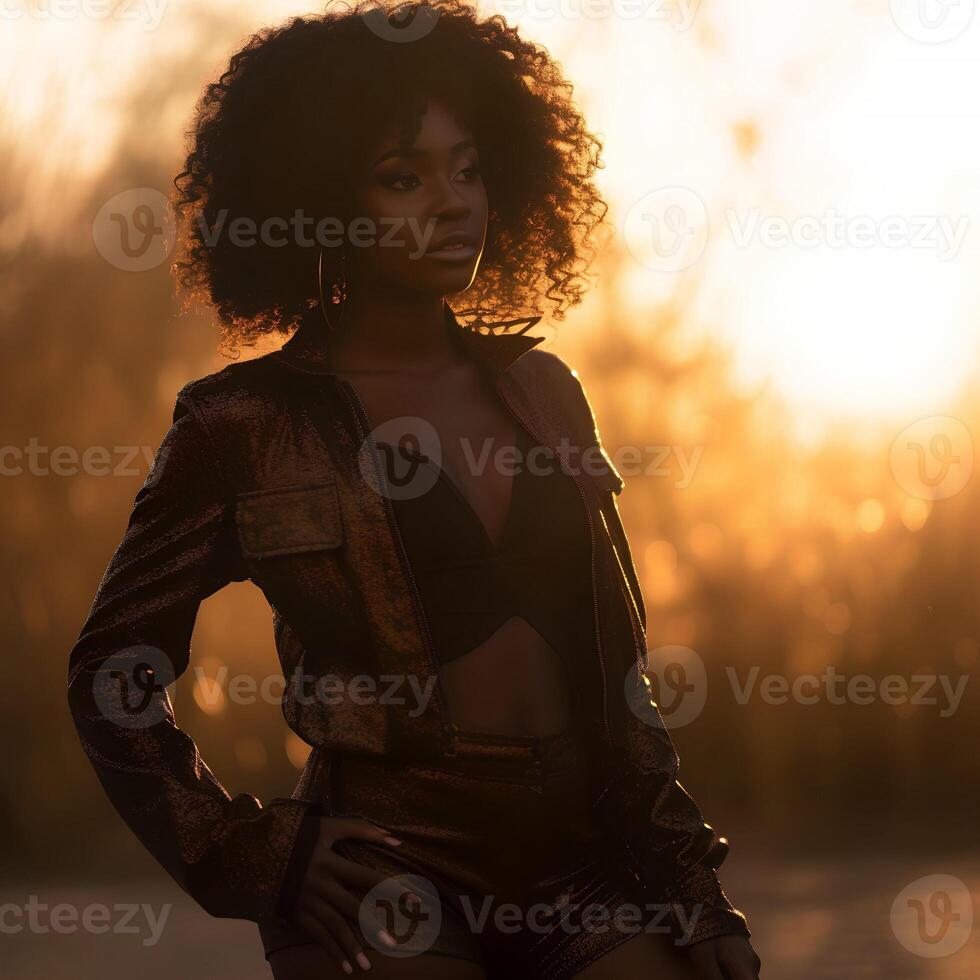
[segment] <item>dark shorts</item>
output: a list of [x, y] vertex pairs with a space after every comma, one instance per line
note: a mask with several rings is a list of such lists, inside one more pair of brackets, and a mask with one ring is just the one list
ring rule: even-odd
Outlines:
[[[334, 845], [338, 853], [378, 870], [421, 896], [422, 910], [413, 910], [380, 894], [367, 897], [361, 909], [394, 935], [400, 945], [392, 952], [360, 930], [365, 948], [389, 955], [442, 954], [479, 962], [490, 978], [534, 977], [543, 980], [565, 980], [643, 929], [638, 899], [593, 825], [586, 767], [574, 738], [569, 733], [545, 738], [456, 732], [455, 754], [432, 765], [395, 766], [386, 760], [346, 757], [333, 763], [330, 814], [365, 818], [403, 841], [400, 847], [385, 847], [347, 839]], [[311, 942], [300, 929], [261, 925], [267, 959], [275, 950]]]

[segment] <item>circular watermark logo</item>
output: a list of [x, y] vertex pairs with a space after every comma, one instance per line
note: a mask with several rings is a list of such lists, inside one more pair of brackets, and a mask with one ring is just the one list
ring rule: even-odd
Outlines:
[[626, 245], [634, 259], [646, 268], [656, 272], [669, 273], [681, 271], [694, 265], [703, 256], [708, 240], [708, 212], [703, 200], [690, 188], [673, 186], [660, 188], [645, 195], [632, 206], [626, 216], [623, 229]]
[[169, 259], [175, 244], [175, 223], [173, 211], [166, 196], [154, 188], [135, 188], [115, 195], [100, 208], [95, 217], [92, 230], [94, 242], [98, 251], [107, 262], [123, 271], [140, 272], [158, 267]]
[[138, 645], [116, 652], [105, 659], [98, 668], [93, 679], [93, 700], [104, 718], [123, 728], [140, 729], [152, 727], [167, 717], [167, 699], [164, 691], [175, 681], [174, 668], [169, 658], [158, 648], [147, 645]]
[[970, 432], [960, 420], [947, 416], [933, 416], [921, 419], [904, 429], [893, 442], [890, 453], [890, 468], [897, 483], [911, 496], [931, 501], [946, 499], [959, 493], [967, 484], [971, 476], [974, 463], [974, 447]]
[[[427, 878], [414, 874], [403, 874], [386, 879], [367, 892], [360, 904], [358, 918], [362, 933], [374, 949], [393, 957], [407, 957], [419, 955], [432, 947], [440, 931], [442, 916], [441, 904], [437, 889]], [[384, 943], [378, 936], [379, 929], [385, 930], [395, 941], [395, 947]], [[416, 902], [409, 899], [410, 892], [421, 900]]]
[[433, 487], [438, 477], [442, 456], [441, 442], [436, 430], [426, 419], [404, 416], [389, 420], [376, 427], [361, 444], [358, 461], [363, 478], [379, 496], [401, 500], [418, 498]]
[[967, 886], [959, 879], [950, 875], [937, 874], [919, 878], [901, 891], [892, 905], [891, 922], [893, 933], [904, 948], [915, 955], [926, 958], [939, 958], [953, 955], [964, 947], [972, 932], [974, 913], [972, 896]]
[[370, 31], [383, 40], [398, 43], [408, 43], [419, 40], [431, 33], [440, 17], [440, 11], [425, 3], [406, 2], [397, 6], [393, 10], [380, 7], [373, 7], [361, 15], [363, 21]]
[[691, 648], [679, 645], [665, 645], [648, 652], [648, 668], [644, 674], [633, 668], [628, 671], [624, 685], [624, 691], [629, 707], [639, 719], [649, 726], [670, 729], [682, 727], [696, 720], [704, 709], [707, 698], [707, 672], [702, 658]]
[[933, 44], [951, 41], [965, 33], [974, 19], [977, 0], [889, 0], [889, 8], [893, 21], [902, 32], [917, 42]]

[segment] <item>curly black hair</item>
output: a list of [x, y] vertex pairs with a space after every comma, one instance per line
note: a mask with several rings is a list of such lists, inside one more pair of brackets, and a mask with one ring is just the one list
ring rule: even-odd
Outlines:
[[580, 302], [607, 208], [592, 180], [602, 151], [602, 141], [588, 131], [559, 65], [543, 47], [523, 39], [500, 15], [483, 19], [459, 0], [358, 0], [353, 7], [330, 4], [324, 14], [299, 17], [253, 34], [217, 81], [208, 85], [196, 109], [185, 168], [175, 179], [174, 207], [181, 220], [180, 253], [172, 271], [191, 296], [207, 299], [216, 308], [225, 342], [252, 345], [262, 334], [288, 332], [317, 301], [314, 246], [291, 240], [283, 247], [257, 242], [245, 249], [222, 236], [209, 242], [208, 229], [228, 228], [238, 216], [260, 223], [270, 217], [342, 214], [352, 165], [384, 125], [398, 125], [411, 142], [429, 98], [437, 95], [459, 110], [475, 133], [490, 209], [487, 244], [476, 279], [465, 295], [472, 305], [457, 315], [502, 319], [538, 313], [562, 320], [567, 309]]

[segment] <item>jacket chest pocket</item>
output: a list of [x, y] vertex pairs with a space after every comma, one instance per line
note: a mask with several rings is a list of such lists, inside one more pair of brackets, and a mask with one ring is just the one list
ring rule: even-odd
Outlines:
[[263, 560], [268, 558], [334, 549], [342, 545], [344, 536], [339, 497], [336, 484], [328, 483], [310, 486], [289, 486], [248, 492], [237, 495], [235, 516], [240, 550], [245, 560]]

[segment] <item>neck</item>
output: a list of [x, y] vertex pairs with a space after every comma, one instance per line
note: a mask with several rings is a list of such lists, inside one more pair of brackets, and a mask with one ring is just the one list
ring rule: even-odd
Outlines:
[[352, 291], [343, 305], [339, 328], [326, 337], [327, 354], [338, 372], [384, 370], [417, 371], [421, 372], [441, 367], [459, 360], [459, 354], [453, 346], [447, 328], [444, 300], [440, 297], [387, 292], [381, 289]]

